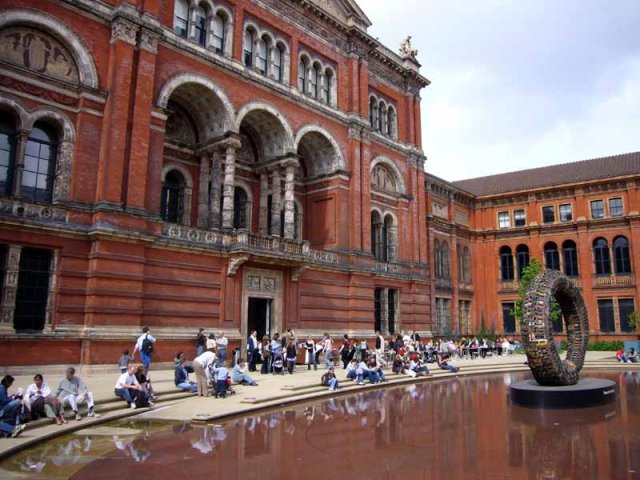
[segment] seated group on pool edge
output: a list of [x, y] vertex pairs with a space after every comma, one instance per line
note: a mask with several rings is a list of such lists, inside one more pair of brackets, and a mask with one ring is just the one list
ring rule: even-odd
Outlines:
[[61, 425], [67, 422], [64, 415], [64, 408], [69, 405], [77, 421], [82, 418], [78, 410], [80, 405], [86, 404], [88, 409], [87, 417], [96, 417], [93, 394], [79, 376], [75, 375], [75, 369], [71, 367], [66, 370], [65, 377], [59, 382], [55, 391], [51, 390], [41, 374], [35, 374], [33, 383], [24, 390], [20, 387], [14, 394], [9, 394], [9, 390], [12, 386], [15, 380], [11, 375], [5, 375], [0, 384], [0, 435], [4, 437], [16, 437], [21, 434], [25, 427], [26, 422], [43, 417], [51, 418], [56, 424]]

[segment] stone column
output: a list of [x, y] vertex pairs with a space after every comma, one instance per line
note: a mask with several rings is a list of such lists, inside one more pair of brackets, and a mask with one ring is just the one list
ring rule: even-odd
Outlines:
[[234, 143], [226, 145], [225, 160], [223, 191], [222, 218], [222, 228], [227, 229], [233, 229], [234, 211], [234, 206], [235, 166], [236, 149], [240, 147]]
[[13, 324], [18, 281], [20, 262], [21, 251], [22, 247], [17, 245], [8, 246], [6, 271], [4, 277], [4, 282], [2, 286], [2, 301], [0, 309], [0, 329], [9, 329], [13, 328]]
[[280, 237], [281, 223], [280, 213], [282, 209], [282, 199], [281, 192], [282, 188], [280, 170], [277, 166], [272, 173], [272, 193], [271, 216], [271, 235]]
[[214, 150], [211, 154], [210, 160], [211, 164], [210, 175], [209, 204], [209, 228], [221, 228], [221, 191], [222, 187], [221, 180], [222, 154], [221, 150]]
[[53, 191], [53, 203], [55, 204], [68, 200], [70, 191], [71, 171], [71, 167], [73, 159], [74, 148], [74, 144], [68, 141], [66, 141], [61, 143], [58, 149], [58, 153], [56, 162], [55, 179]]
[[269, 226], [268, 223], [268, 206], [269, 184], [268, 171], [260, 171], [260, 186], [259, 209], [259, 235], [268, 235]]
[[387, 241], [388, 249], [387, 262], [393, 262], [397, 261], [398, 251], [398, 230], [396, 225], [388, 225], [387, 228]]
[[389, 336], [389, 304], [388, 300], [389, 294], [389, 289], [387, 288], [382, 289], [380, 306], [381, 312], [380, 311], [381, 321], [381, 331], [385, 336]]
[[197, 227], [201, 228], [205, 228], [209, 227], [209, 197], [210, 169], [210, 161], [207, 153], [200, 154], [200, 168], [199, 187], [198, 204]]
[[295, 184], [294, 186], [295, 162], [291, 161], [285, 165], [285, 178], [284, 201], [284, 238], [291, 239], [295, 238], [295, 209], [294, 192]]
[[20, 131], [17, 136], [16, 144], [15, 163], [15, 168], [13, 182], [13, 196], [16, 198], [21, 198], [22, 181], [24, 168], [26, 146], [30, 132], [26, 131]]

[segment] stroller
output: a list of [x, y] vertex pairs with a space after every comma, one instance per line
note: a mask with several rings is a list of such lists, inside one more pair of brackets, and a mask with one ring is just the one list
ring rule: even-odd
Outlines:
[[215, 367], [212, 364], [209, 368], [209, 371], [212, 384], [212, 393], [215, 398], [225, 398], [227, 394], [231, 395], [235, 395], [235, 391], [232, 386], [231, 378], [227, 377], [224, 391], [220, 393], [221, 392], [216, 392], [216, 374], [214, 370]]
[[272, 365], [274, 375], [275, 374], [279, 374], [284, 375], [284, 364], [283, 360], [282, 353], [278, 351], [274, 357]]

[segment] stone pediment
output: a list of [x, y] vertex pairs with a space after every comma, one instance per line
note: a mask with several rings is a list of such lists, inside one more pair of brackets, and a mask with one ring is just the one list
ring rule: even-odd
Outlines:
[[371, 24], [371, 22], [355, 0], [308, 0], [308, 2], [316, 6], [326, 12], [337, 20], [347, 25], [354, 25], [366, 30]]

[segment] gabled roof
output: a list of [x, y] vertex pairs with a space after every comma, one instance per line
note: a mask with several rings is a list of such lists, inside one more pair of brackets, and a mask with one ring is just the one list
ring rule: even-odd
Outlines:
[[346, 25], [356, 25], [365, 30], [373, 24], [371, 22], [364, 12], [356, 2], [355, 0], [306, 0], [310, 3], [321, 9]]
[[640, 174], [640, 152], [630, 153], [563, 164], [518, 171], [483, 177], [451, 182], [455, 186], [476, 196], [483, 196], [569, 184], [609, 178]]

